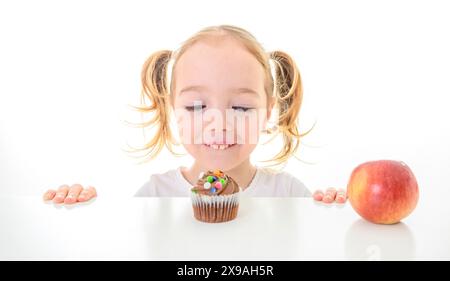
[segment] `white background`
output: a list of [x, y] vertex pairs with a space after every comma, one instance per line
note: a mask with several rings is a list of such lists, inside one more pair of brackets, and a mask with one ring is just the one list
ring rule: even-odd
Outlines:
[[304, 85], [304, 102], [301, 114], [301, 127], [306, 130], [317, 120], [316, 128], [304, 141], [313, 147], [302, 147], [300, 157], [314, 165], [291, 160], [285, 170], [293, 173], [311, 189], [330, 186], [344, 187], [353, 168], [361, 162], [377, 159], [396, 159], [405, 161], [414, 171], [419, 182], [422, 199], [443, 200], [442, 192], [448, 192], [450, 125], [449, 101], [450, 53], [450, 10], [446, 1], [222, 1], [166, 1], [0, 1], [0, 195], [41, 195], [46, 189], [74, 182], [96, 185], [101, 196], [131, 196], [152, 174], [190, 163], [189, 156], [178, 160], [166, 153], [153, 162], [138, 166], [121, 151], [126, 141], [139, 136], [139, 132], [125, 129], [121, 121], [129, 115], [126, 104], [138, 102], [140, 87], [140, 70], [144, 61], [152, 52], [162, 49], [174, 49], [184, 40], [200, 29], [209, 25], [230, 24], [242, 27], [253, 33], [268, 51], [279, 49], [288, 52], [296, 61], [300, 69]]

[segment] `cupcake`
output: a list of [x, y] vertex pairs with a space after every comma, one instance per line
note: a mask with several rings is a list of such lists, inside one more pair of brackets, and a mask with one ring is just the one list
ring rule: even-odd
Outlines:
[[216, 223], [229, 221], [234, 219], [237, 215], [239, 204], [239, 188], [236, 182], [229, 176], [220, 170], [215, 170], [200, 174], [197, 184], [191, 190], [191, 196], [195, 218], [203, 222]]

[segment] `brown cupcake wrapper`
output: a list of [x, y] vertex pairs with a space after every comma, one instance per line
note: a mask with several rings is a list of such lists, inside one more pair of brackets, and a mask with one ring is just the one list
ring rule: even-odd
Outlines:
[[194, 217], [198, 220], [204, 222], [213, 223], [217, 223], [224, 222], [232, 220], [236, 218], [238, 212], [239, 202], [239, 192], [234, 194], [226, 195], [211, 196], [196, 194], [191, 194], [192, 203], [193, 205]]

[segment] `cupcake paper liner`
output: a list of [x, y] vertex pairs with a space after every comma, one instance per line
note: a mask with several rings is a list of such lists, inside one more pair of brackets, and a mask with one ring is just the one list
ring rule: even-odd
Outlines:
[[237, 193], [226, 195], [211, 196], [192, 193], [191, 196], [193, 207], [194, 215], [197, 220], [210, 223], [216, 223], [229, 221], [235, 219], [237, 215], [239, 204], [239, 193]]

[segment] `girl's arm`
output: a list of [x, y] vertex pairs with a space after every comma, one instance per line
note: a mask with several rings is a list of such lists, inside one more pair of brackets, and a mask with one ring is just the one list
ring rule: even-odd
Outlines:
[[51, 189], [44, 193], [43, 198], [46, 201], [52, 200], [53, 202], [58, 204], [62, 203], [67, 204], [73, 204], [79, 202], [84, 202], [88, 201], [97, 196], [97, 193], [95, 188], [91, 186], [84, 188], [79, 184], [74, 184], [71, 186], [65, 184], [62, 185], [56, 190]]
[[325, 194], [322, 190], [318, 190], [314, 192], [313, 196], [314, 200], [319, 201], [321, 201], [328, 204], [331, 203], [335, 202], [340, 203], [345, 203], [347, 199], [347, 194], [345, 189], [341, 189], [329, 188], [325, 191]]

